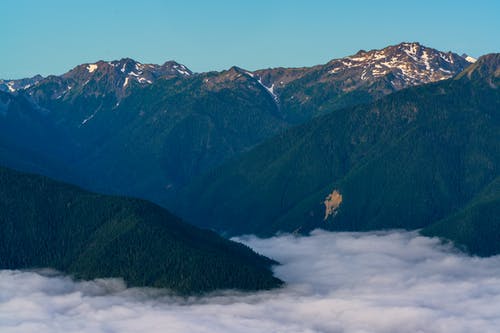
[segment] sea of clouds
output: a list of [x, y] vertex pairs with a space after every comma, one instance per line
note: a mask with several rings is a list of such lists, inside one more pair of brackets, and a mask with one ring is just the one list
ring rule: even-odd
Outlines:
[[500, 256], [485, 258], [470, 257], [458, 252], [434, 239], [419, 236], [415, 233], [398, 231], [371, 233], [335, 233], [316, 231], [306, 238], [285, 235], [267, 239], [244, 237], [238, 239], [258, 251], [279, 261], [283, 265], [275, 267], [275, 274], [288, 283], [286, 287], [279, 290], [249, 294], [230, 292], [219, 293], [200, 298], [178, 298], [160, 290], [128, 288], [118, 278], [85, 282], [76, 282], [67, 277], [45, 272], [0, 271], [0, 333], [19, 332], [186, 332], [191, 333], [204, 332], [258, 333], [281, 332], [399, 332], [500, 332]]

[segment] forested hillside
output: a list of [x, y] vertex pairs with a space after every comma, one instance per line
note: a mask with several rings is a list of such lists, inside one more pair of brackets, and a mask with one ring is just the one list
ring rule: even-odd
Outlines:
[[129, 286], [145, 286], [167, 288], [180, 293], [190, 294], [221, 289], [259, 290], [281, 286], [281, 281], [273, 277], [270, 266], [276, 262], [257, 254], [245, 246], [222, 238], [210, 231], [199, 229], [184, 222], [158, 206], [142, 200], [101, 195], [84, 191], [76, 187], [54, 181], [41, 176], [24, 174], [5, 168], [0, 169], [0, 268], [9, 269], [53, 268], [82, 279], [117, 277], [123, 278]]
[[[335, 111], [268, 141], [246, 154], [194, 182], [179, 200], [183, 213], [191, 221], [201, 226], [209, 226], [230, 234], [253, 233], [269, 235], [279, 231], [298, 231], [305, 232], [317, 227], [335, 230], [371, 230], [393, 228], [417, 229], [429, 226], [464, 209], [471, 219], [473, 214], [485, 214], [491, 217], [476, 217], [467, 223], [471, 227], [480, 225], [494, 234], [499, 220], [490, 209], [478, 209], [478, 204], [485, 204], [484, 197], [473, 200], [497, 178], [500, 161], [500, 125], [499, 54], [492, 54], [481, 58], [465, 72], [453, 79], [400, 91], [371, 104]], [[449, 236], [460, 242], [465, 238], [457, 233], [432, 231], [437, 235]], [[488, 247], [487, 253], [498, 252], [499, 248], [492, 243]], [[486, 253], [472, 246], [470, 251]], [[488, 208], [496, 205], [488, 199]]]

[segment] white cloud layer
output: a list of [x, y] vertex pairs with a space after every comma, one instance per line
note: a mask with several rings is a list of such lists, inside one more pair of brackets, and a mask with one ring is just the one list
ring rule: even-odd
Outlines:
[[500, 325], [500, 256], [488, 258], [468, 257], [440, 244], [437, 240], [426, 238], [407, 232], [367, 233], [334, 233], [316, 231], [309, 237], [296, 237], [288, 235], [267, 239], [248, 237], [239, 239], [260, 252], [274, 258], [283, 264], [275, 269], [276, 275], [288, 282], [287, 287], [276, 291], [245, 294], [229, 292], [201, 298], [183, 299], [170, 296], [157, 290], [139, 289], [127, 289], [120, 280], [101, 280], [89, 282], [75, 282], [68, 278], [30, 272], [0, 270], [0, 333], [19, 332], [187, 332], [191, 333], [226, 332], [236, 333], [301, 332], [398, 332], [498, 332]]

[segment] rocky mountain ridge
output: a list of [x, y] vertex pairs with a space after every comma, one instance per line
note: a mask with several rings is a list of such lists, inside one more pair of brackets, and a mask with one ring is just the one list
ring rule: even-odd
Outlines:
[[[332, 60], [326, 64], [301, 68], [277, 68], [249, 71], [235, 67], [255, 79], [278, 100], [278, 96], [273, 90], [280, 91], [289, 83], [314, 73], [318, 82], [325, 82], [343, 80], [348, 82], [341, 88], [345, 92], [351, 91], [363, 84], [369, 84], [380, 77], [387, 77], [389, 83], [395, 91], [411, 86], [428, 83], [450, 78], [475, 61], [472, 57], [449, 52], [444, 52], [423, 46], [417, 42], [404, 42], [397, 45], [389, 46], [385, 48], [368, 51], [361, 50], [354, 55]], [[12, 92], [23, 90], [33, 89], [35, 85], [49, 81], [59, 82], [59, 89], [54, 89], [54, 98], [60, 98], [74, 87], [70, 84], [82, 86], [89, 84], [93, 80], [100, 81], [105, 77], [109, 78], [108, 88], [119, 91], [125, 89], [132, 81], [142, 86], [154, 83], [158, 78], [187, 77], [195, 74], [185, 66], [174, 61], [167, 61], [163, 65], [151, 64], [144, 64], [129, 58], [119, 60], [80, 64], [61, 76], [49, 76], [45, 78], [39, 75], [32, 78], [27, 78], [16, 80], [0, 80], [0, 90]]]
[[[460, 71], [469, 64], [464, 58], [452, 53], [445, 53], [413, 43], [403, 43], [380, 50], [361, 51], [356, 55], [309, 68], [285, 68], [251, 71], [236, 67], [220, 72], [193, 73], [184, 66], [174, 62], [168, 62], [163, 65], [145, 65], [129, 59], [111, 62], [102, 61], [81, 65], [61, 76], [50, 76], [27, 88], [10, 93], [19, 103], [1, 106], [0, 113], [8, 115], [3, 119], [5, 151], [24, 150], [14, 162], [8, 158], [15, 155], [6, 153], [4, 163], [11, 166], [25, 165], [24, 171], [39, 172], [32, 161], [26, 160], [26, 149], [32, 149], [32, 142], [37, 142], [37, 151], [50, 167], [43, 173], [100, 192], [130, 195], [148, 199], [172, 209], [168, 205], [182, 187], [187, 185], [195, 178], [219, 166], [226, 161], [295, 125], [306, 122], [315, 117], [341, 109], [371, 102], [408, 86], [434, 80], [440, 80]], [[53, 165], [64, 165], [69, 172], [64, 173], [54, 170]], [[37, 131], [28, 130], [35, 123]], [[15, 104], [27, 107], [14, 109]], [[54, 157], [60, 162], [53, 162]]]

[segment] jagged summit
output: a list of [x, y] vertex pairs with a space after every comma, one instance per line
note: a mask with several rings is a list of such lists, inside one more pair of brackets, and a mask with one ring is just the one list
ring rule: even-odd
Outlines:
[[295, 110], [287, 115], [294, 118], [299, 122], [312, 116], [326, 113], [333, 109], [352, 105], [353, 99], [358, 103], [366, 103], [399, 90], [414, 86], [438, 81], [451, 78], [470, 66], [471, 62], [455, 53], [439, 51], [422, 45], [416, 42], [404, 42], [381, 49], [369, 50], [360, 50], [356, 54], [342, 58], [334, 59], [323, 65], [299, 68], [275, 68], [259, 70], [249, 73], [267, 88], [272, 89], [272, 93], [284, 108]]
[[113, 81], [118, 86], [125, 88], [132, 82], [136, 82], [141, 85], [152, 84], [156, 79], [164, 77], [189, 76], [193, 74], [187, 67], [174, 61], [166, 61], [163, 65], [151, 64], [144, 64], [129, 58], [121, 58], [123, 59], [108, 62], [104, 61], [79, 65], [67, 73], [62, 75], [63, 78], [68, 78], [77, 80], [89, 79], [87, 80], [99, 79], [105, 76]]
[[193, 74], [187, 67], [172, 60], [166, 61], [163, 65], [153, 64], [144, 64], [133, 59], [129, 58], [123, 58], [119, 60], [107, 61], [100, 60], [94, 63], [85, 63], [77, 66], [64, 75], [77, 71], [85, 70], [90, 73], [108, 70], [108, 69], [113, 68], [122, 73], [126, 74], [132, 72], [136, 74], [140, 72], [153, 72], [159, 75], [184, 75], [188, 76]]
[[[135, 86], [144, 87], [152, 84], [157, 80], [163, 78], [188, 77], [193, 73], [185, 66], [174, 61], [167, 61], [163, 65], [149, 64], [143, 64], [133, 59], [127, 58], [111, 61], [105, 61], [101, 60], [94, 63], [87, 63], [76, 66], [68, 72], [59, 76], [52, 75], [38, 80], [30, 85], [22, 86], [21, 89], [31, 96], [37, 101], [41, 99], [62, 100], [71, 100], [80, 96], [113, 96], [119, 103], [119, 100], [130, 93], [130, 87]], [[18, 90], [10, 89], [10, 93]], [[16, 80], [16, 83], [23, 80]]]
[[444, 52], [424, 46], [417, 42], [404, 42], [399, 44], [369, 51], [361, 50], [351, 56], [332, 60], [326, 64], [307, 68], [292, 68], [288, 69], [280, 68], [263, 70], [254, 72], [269, 86], [273, 84], [280, 89], [289, 83], [315, 72], [315, 77], [319, 76], [318, 81], [327, 82], [337, 81], [344, 82], [342, 89], [347, 92], [357, 88], [362, 85], [370, 85], [380, 79], [385, 78], [395, 91], [415, 85], [428, 83], [450, 78], [463, 70], [473, 62], [473, 58], [469, 57], [469, 60], [452, 52]]
[[38, 84], [50, 84], [52, 93], [52, 98], [61, 98], [71, 90], [77, 88], [81, 88], [87, 90], [91, 93], [95, 92], [87, 87], [95, 86], [105, 89], [101, 92], [94, 93], [105, 93], [111, 90], [118, 95], [123, 95], [125, 90], [133, 83], [142, 86], [151, 84], [160, 78], [183, 77], [187, 77], [193, 74], [187, 67], [174, 61], [167, 61], [163, 65], [151, 64], [143, 64], [131, 58], [123, 58], [119, 60], [109, 61], [98, 61], [94, 63], [85, 63], [77, 66], [66, 73], [59, 76], [52, 75], [45, 78], [39, 75], [31, 78], [16, 80], [0, 80], [0, 90], [4, 91], [13, 92], [20, 90], [27, 90], [30, 94], [34, 93], [28, 90]]
[[451, 52], [443, 52], [430, 48], [424, 46], [417, 42], [404, 42], [399, 44], [378, 50], [364, 51], [360, 51], [355, 55], [339, 59], [333, 60], [327, 64], [329, 70], [328, 74], [341, 76], [346, 70], [358, 69], [361, 72], [359, 78], [364, 81], [376, 78], [390, 75], [391, 83], [395, 89], [401, 89], [413, 85], [421, 84], [438, 81], [449, 78], [455, 75], [472, 63], [459, 55]]

